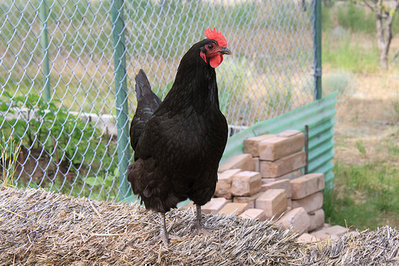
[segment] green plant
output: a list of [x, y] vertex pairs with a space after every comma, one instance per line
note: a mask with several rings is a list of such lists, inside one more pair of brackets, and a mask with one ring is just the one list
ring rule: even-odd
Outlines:
[[85, 182], [90, 188], [91, 194], [90, 196], [92, 199], [105, 200], [108, 198], [108, 193], [111, 199], [116, 199], [116, 195], [118, 194], [118, 188], [117, 183], [119, 183], [114, 181], [117, 180], [119, 176], [119, 172], [117, 168], [115, 168], [112, 174], [108, 174], [103, 178], [99, 176], [93, 177], [89, 177], [85, 178]]
[[362, 6], [357, 5], [350, 0], [348, 4], [341, 5], [337, 5], [338, 8], [337, 17], [339, 25], [351, 30], [351, 31], [356, 32], [374, 33], [375, 31], [376, 25], [375, 21], [374, 14], [370, 12], [366, 12], [366, 9]]
[[399, 224], [399, 218], [397, 214], [399, 210], [399, 197], [397, 193], [399, 189], [399, 182], [397, 178], [397, 174], [399, 170], [397, 166], [386, 164], [377, 163], [358, 165], [349, 165], [342, 162], [336, 162], [334, 167], [335, 181], [335, 187], [332, 191], [325, 193], [323, 208], [325, 210], [327, 222], [347, 226], [355, 227], [360, 229], [369, 228], [373, 229], [379, 226], [390, 224], [395, 225]]
[[323, 95], [327, 95], [335, 91], [338, 91], [338, 95], [341, 97], [346, 96], [352, 96], [357, 88], [357, 85], [354, 78], [352, 73], [342, 71], [338, 71], [336, 72], [330, 72], [323, 75], [322, 80]]
[[14, 186], [14, 178], [16, 170], [17, 162], [20, 152], [21, 147], [19, 143], [18, 145], [15, 140], [11, 136], [7, 141], [3, 135], [0, 143], [1, 156], [2, 178], [1, 183], [2, 181], [2, 186]]
[[363, 40], [354, 38], [350, 35], [345, 35], [340, 38], [335, 38], [332, 36], [324, 36], [322, 54], [323, 63], [333, 69], [348, 71], [356, 73], [362, 73], [366, 72], [371, 73], [378, 71], [378, 50], [374, 42], [372, 43], [371, 48], [363, 48], [360, 44]]
[[[68, 170], [74, 172], [79, 175], [86, 171], [89, 175], [91, 171], [96, 174], [105, 174], [112, 171], [117, 167], [113, 156], [115, 147], [108, 139], [104, 139], [103, 134], [91, 123], [83, 120], [77, 115], [72, 115], [67, 108], [61, 105], [58, 101], [54, 101], [47, 103], [38, 95], [30, 94], [26, 96], [13, 96], [6, 93], [0, 99], [0, 111], [6, 112], [10, 115], [19, 113], [19, 117], [8, 120], [1, 116], [0, 121], [2, 128], [0, 135], [8, 139], [11, 135], [15, 138], [20, 139], [24, 147], [31, 149], [45, 150], [51, 157], [54, 162], [59, 165], [63, 163], [67, 165]], [[37, 161], [41, 158], [35, 158]]]
[[366, 150], [364, 145], [362, 141], [361, 142], [360, 140], [356, 142], [356, 146], [359, 152], [364, 156], [366, 156]]

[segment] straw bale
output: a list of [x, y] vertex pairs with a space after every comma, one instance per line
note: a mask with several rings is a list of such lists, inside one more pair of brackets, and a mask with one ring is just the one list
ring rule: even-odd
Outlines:
[[296, 235], [287, 230], [280, 230], [269, 221], [260, 222], [256, 220], [244, 219], [235, 216], [203, 215], [204, 226], [215, 227], [211, 234], [194, 235], [190, 228], [195, 218], [193, 210], [173, 210], [167, 213], [167, 226], [173, 236], [167, 249], [158, 236], [162, 218], [156, 213], [148, 211], [138, 205], [90, 200], [86, 198], [74, 198], [43, 190], [2, 188], [0, 192], [0, 256], [0, 265], [20, 264], [55, 265], [137, 265], [149, 264], [174, 265], [189, 264], [200, 265], [291, 264], [295, 265], [308, 264], [358, 264], [398, 262], [399, 233], [394, 229], [386, 227], [373, 232], [362, 232], [356, 235], [345, 235], [335, 242], [313, 245], [298, 243]]

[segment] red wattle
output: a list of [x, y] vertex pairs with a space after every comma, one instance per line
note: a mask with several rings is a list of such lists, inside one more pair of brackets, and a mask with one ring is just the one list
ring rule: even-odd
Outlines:
[[223, 60], [223, 56], [221, 55], [217, 55], [213, 57], [210, 60], [210, 65], [212, 68], [216, 68], [217, 67], [221, 64]]

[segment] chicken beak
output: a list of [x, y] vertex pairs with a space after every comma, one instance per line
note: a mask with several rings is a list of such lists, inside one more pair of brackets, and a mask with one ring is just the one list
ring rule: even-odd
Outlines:
[[229, 55], [232, 53], [231, 50], [230, 50], [226, 47], [222, 47], [220, 51], [219, 49], [219, 53]]

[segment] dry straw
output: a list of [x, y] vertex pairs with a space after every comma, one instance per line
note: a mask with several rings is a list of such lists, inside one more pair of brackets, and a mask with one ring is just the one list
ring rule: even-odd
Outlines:
[[190, 228], [194, 218], [193, 210], [174, 210], [168, 213], [168, 226], [173, 236], [169, 249], [165, 248], [158, 236], [161, 222], [158, 214], [146, 211], [142, 207], [119, 203], [94, 201], [84, 198], [75, 198], [40, 190], [16, 190], [12, 188], [1, 188], [0, 196], [0, 264], [81, 265], [101, 265], [184, 264], [219, 265], [265, 264], [320, 265], [339, 264], [343, 265], [374, 264], [398, 264], [399, 233], [394, 229], [385, 227], [375, 231], [353, 232], [333, 242], [329, 241], [315, 244], [301, 244], [296, 241], [296, 235], [286, 230], [280, 230], [270, 222], [260, 222], [232, 217], [209, 215], [204, 216], [205, 225], [217, 228], [209, 235], [193, 235]]

